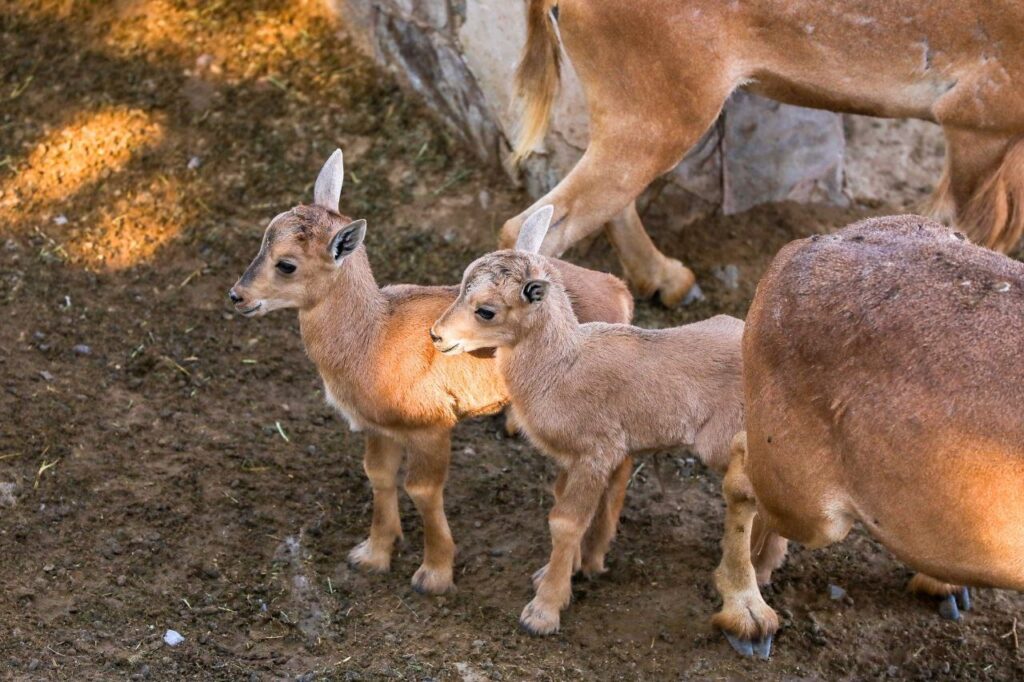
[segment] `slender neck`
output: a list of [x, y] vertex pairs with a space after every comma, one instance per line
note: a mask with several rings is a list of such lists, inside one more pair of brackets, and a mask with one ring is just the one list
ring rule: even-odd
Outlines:
[[321, 372], [353, 367], [367, 355], [383, 326], [386, 315], [386, 303], [374, 278], [364, 247], [360, 245], [317, 289], [309, 292], [314, 304], [299, 311], [300, 330], [308, 354]]
[[581, 339], [579, 324], [565, 290], [559, 285], [553, 283], [545, 300], [541, 303], [546, 309], [533, 312], [531, 324], [524, 328], [518, 342], [509, 348], [501, 349], [498, 355], [502, 373], [513, 399], [543, 391], [555, 384], [575, 362], [579, 351]]

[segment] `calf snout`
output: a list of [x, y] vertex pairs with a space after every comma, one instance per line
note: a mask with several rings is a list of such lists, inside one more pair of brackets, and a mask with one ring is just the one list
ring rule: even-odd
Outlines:
[[235, 288], [231, 288], [228, 293], [228, 296], [231, 302], [236, 305], [244, 302], [244, 296], [238, 293]]
[[429, 331], [429, 335], [431, 339], [434, 344], [438, 344], [443, 341], [442, 337], [436, 334], [432, 327]]

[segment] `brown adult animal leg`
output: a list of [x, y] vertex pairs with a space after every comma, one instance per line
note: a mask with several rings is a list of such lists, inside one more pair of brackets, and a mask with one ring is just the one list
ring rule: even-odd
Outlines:
[[788, 541], [767, 527], [762, 516], [756, 514], [753, 520], [751, 536], [751, 546], [752, 562], [754, 566], [758, 585], [766, 585], [770, 583], [772, 572], [781, 567], [785, 560], [788, 547]]
[[633, 200], [605, 226], [605, 232], [617, 254], [627, 279], [641, 298], [658, 297], [661, 303], [668, 307], [674, 307], [683, 302], [696, 283], [693, 272], [676, 259], [667, 257], [659, 251], [645, 230]]
[[612, 474], [599, 503], [598, 508], [583, 539], [581, 549], [581, 570], [586, 577], [594, 577], [605, 572], [605, 557], [615, 536], [630, 477], [633, 467], [632, 457], [627, 457]]
[[932, 214], [954, 224], [977, 243], [1005, 252], [1013, 249], [1024, 235], [1024, 138], [946, 127], [944, 130], [948, 145], [945, 171], [934, 196]]
[[[503, 248], [512, 248], [524, 221], [538, 208], [550, 204], [555, 207], [555, 214], [541, 249], [542, 254], [556, 256], [611, 221], [615, 238], [630, 260], [626, 266], [628, 279], [636, 276], [643, 279], [632, 284], [639, 290], [649, 289], [652, 282], [669, 284], [661, 295], [671, 300], [678, 299], [690, 271], [666, 264], [672, 262], [656, 250], [648, 235], [637, 236], [643, 229], [632, 203], [651, 181], [677, 164], [714, 120], [728, 92], [725, 88], [721, 93], [706, 100], [695, 96], [705, 106], [681, 117], [685, 125], [674, 118], [664, 121], [646, 120], [642, 112], [616, 120], [614, 127], [604, 130], [595, 121], [589, 147], [581, 159], [565, 179], [527, 210], [506, 222], [501, 231], [500, 242]], [[641, 265], [642, 259], [654, 258], [653, 264]], [[638, 125], [645, 131], [642, 137], [637, 137]]]
[[907, 588], [911, 593], [940, 598], [939, 611], [944, 618], [952, 620], [961, 620], [961, 611], [971, 610], [972, 605], [969, 591], [966, 586], [949, 584], [931, 577], [922, 573], [916, 573], [908, 584]]
[[734, 649], [742, 655], [766, 658], [770, 655], [772, 638], [778, 627], [778, 616], [764, 601], [759, 591], [754, 568], [751, 561], [751, 538], [756, 506], [753, 489], [745, 470], [746, 448], [746, 434], [741, 432], [734, 440], [731, 459], [723, 484], [723, 492], [726, 503], [725, 526], [722, 544], [723, 554], [721, 562], [714, 574], [716, 586], [723, 600], [722, 609], [712, 617], [712, 624], [721, 629]]
[[348, 561], [353, 567], [368, 571], [381, 572], [389, 570], [393, 546], [396, 539], [402, 539], [402, 534], [397, 495], [397, 477], [403, 454], [401, 446], [386, 436], [367, 433], [364, 456], [364, 468], [373, 489], [373, 515], [369, 538], [358, 545], [348, 554]]
[[557, 632], [560, 624], [560, 612], [570, 601], [574, 559], [580, 550], [580, 543], [594, 515], [601, 497], [608, 484], [608, 478], [583, 463], [567, 470], [564, 488], [549, 516], [549, 524], [552, 540], [552, 550], [546, 571], [540, 579], [534, 599], [525, 607], [520, 617], [520, 626], [530, 634], [543, 635]]
[[413, 437], [410, 442], [408, 468], [404, 487], [416, 506], [423, 520], [424, 528], [424, 561], [412, 578], [412, 586], [416, 591], [426, 594], [441, 594], [453, 587], [453, 569], [455, 546], [444, 511], [443, 492], [450, 461], [450, 433], [446, 431], [427, 431]]

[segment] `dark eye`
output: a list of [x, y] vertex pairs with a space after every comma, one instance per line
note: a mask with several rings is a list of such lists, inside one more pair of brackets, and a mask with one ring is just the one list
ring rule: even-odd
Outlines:
[[278, 261], [276, 265], [277, 270], [284, 274], [291, 274], [296, 271], [297, 267], [296, 265], [286, 261]]
[[494, 311], [482, 307], [475, 310], [475, 315], [484, 320], [489, 320], [493, 319], [495, 315]]

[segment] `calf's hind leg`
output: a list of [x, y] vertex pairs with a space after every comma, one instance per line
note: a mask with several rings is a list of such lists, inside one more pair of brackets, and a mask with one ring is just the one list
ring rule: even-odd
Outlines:
[[626, 457], [610, 477], [608, 485], [600, 500], [598, 508], [582, 541], [581, 552], [581, 570], [586, 577], [593, 577], [605, 572], [605, 557], [615, 536], [633, 465], [633, 457]]
[[766, 658], [770, 655], [772, 639], [779, 626], [778, 615], [764, 601], [759, 591], [754, 568], [751, 559], [751, 534], [756, 508], [754, 491], [745, 471], [746, 447], [746, 433], [740, 433], [734, 438], [731, 459], [723, 484], [726, 507], [722, 560], [714, 575], [716, 586], [723, 600], [722, 609], [712, 617], [712, 624], [723, 631], [731, 646], [742, 655]]
[[394, 541], [402, 537], [402, 533], [397, 496], [397, 477], [403, 454], [401, 445], [384, 435], [367, 433], [364, 455], [364, 468], [373, 489], [373, 514], [369, 537], [350, 551], [348, 562], [355, 568], [377, 572], [389, 571]]

